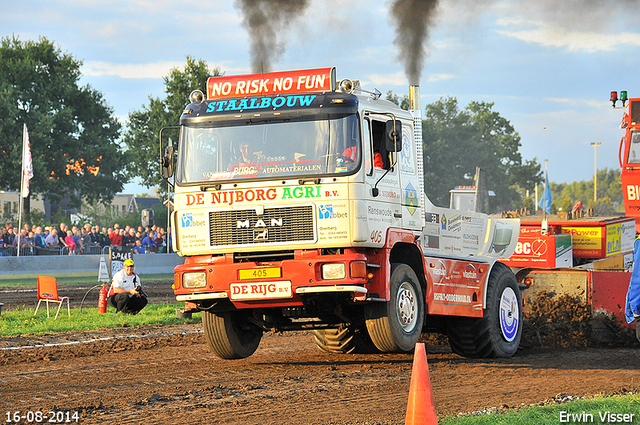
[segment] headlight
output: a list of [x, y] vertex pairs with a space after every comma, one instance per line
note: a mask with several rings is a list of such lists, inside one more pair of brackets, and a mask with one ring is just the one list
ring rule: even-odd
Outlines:
[[323, 264], [321, 268], [322, 275], [322, 279], [326, 280], [337, 279], [344, 279], [346, 276], [346, 267], [344, 263], [329, 263], [327, 264]]
[[206, 286], [207, 281], [205, 272], [189, 272], [183, 274], [182, 279], [182, 284], [184, 288], [198, 288]]

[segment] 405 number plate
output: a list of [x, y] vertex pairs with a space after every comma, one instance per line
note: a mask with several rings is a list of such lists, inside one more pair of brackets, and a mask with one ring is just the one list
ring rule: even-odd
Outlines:
[[282, 274], [280, 268], [274, 267], [276, 268], [259, 268], [239, 270], [239, 279], [242, 280], [255, 279], [276, 278], [280, 278]]

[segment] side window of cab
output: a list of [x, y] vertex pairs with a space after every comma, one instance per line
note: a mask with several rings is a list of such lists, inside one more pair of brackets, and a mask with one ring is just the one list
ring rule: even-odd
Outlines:
[[392, 166], [391, 166], [394, 162], [394, 157], [395, 153], [387, 151], [384, 141], [386, 136], [385, 131], [386, 121], [372, 120], [371, 125], [371, 136], [374, 168], [393, 171]]

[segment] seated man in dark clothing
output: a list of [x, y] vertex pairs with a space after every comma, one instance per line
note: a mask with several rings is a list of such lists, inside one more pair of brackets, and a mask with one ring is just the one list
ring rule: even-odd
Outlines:
[[133, 272], [134, 266], [133, 260], [127, 259], [124, 263], [124, 268], [113, 275], [112, 284], [109, 293], [108, 302], [112, 307], [116, 308], [118, 312], [129, 314], [136, 314], [146, 306], [148, 302], [146, 295], [141, 288], [141, 283], [139, 277]]

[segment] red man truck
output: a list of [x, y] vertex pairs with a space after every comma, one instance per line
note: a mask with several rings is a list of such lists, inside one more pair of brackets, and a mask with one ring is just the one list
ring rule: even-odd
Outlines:
[[423, 331], [446, 332], [454, 351], [466, 356], [493, 357], [514, 355], [522, 333], [522, 292], [510, 268], [495, 260], [513, 254], [519, 233], [519, 221], [434, 206], [424, 193], [422, 128], [418, 86], [411, 86], [411, 111], [406, 111], [381, 98], [381, 92], [362, 90], [358, 81], [344, 79], [338, 82], [334, 68], [209, 78], [206, 94], [194, 90], [180, 120], [180, 136], [175, 159], [173, 146], [161, 146], [164, 177], [175, 177], [174, 210], [171, 215], [173, 241], [178, 254], [185, 257], [185, 263], [175, 268], [174, 292], [188, 311], [201, 311], [205, 335], [210, 349], [222, 359], [246, 358], [256, 351], [264, 331], [312, 330], [319, 349], [335, 353], [364, 352], [410, 352]]

